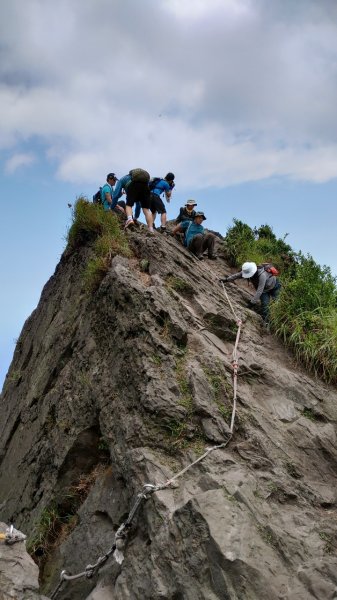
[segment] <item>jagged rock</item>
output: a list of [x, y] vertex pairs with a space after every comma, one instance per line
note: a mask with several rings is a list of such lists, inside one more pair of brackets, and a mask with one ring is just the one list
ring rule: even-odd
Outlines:
[[[0, 596], [1, 600], [49, 600], [46, 597], [39, 594], [38, 573], [38, 568], [26, 550], [25, 542], [17, 542], [11, 545], [6, 545], [3, 540], [0, 543]], [[7, 524], [0, 522], [0, 534], [6, 534]]]
[[337, 598], [336, 553], [337, 546], [336, 445], [337, 391], [299, 370], [288, 352], [275, 337], [262, 334], [260, 317], [244, 306], [249, 290], [240, 282], [226, 288], [235, 309], [234, 315], [216, 278], [229, 270], [223, 259], [199, 262], [171, 237], [135, 232], [127, 234], [135, 255], [130, 259], [115, 256], [96, 293], [89, 294], [84, 291], [82, 273], [90, 254], [90, 241], [75, 250], [67, 250], [43, 292], [38, 306], [24, 326], [3, 391], [0, 430], [0, 501], [3, 517], [29, 533], [28, 545], [40, 569], [41, 591], [50, 595], [59, 583], [59, 573], [78, 574], [112, 548], [117, 528], [124, 522], [145, 484], [164, 484], [209, 449], [229, 438], [229, 427], [232, 411], [232, 356], [237, 314], [244, 321], [240, 341], [237, 410], [233, 436], [225, 448], [215, 449], [167, 487], [142, 500], [128, 533], [124, 562], [119, 566], [111, 556], [97, 575], [62, 584], [56, 600], [216, 600], [325, 600]]

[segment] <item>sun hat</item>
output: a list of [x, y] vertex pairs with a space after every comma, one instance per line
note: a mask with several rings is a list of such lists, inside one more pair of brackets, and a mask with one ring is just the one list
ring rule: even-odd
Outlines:
[[204, 219], [202, 220], [206, 220], [206, 217], [203, 212], [199, 211], [201, 212], [196, 212], [195, 216], [194, 214], [194, 220], [196, 217], [200, 217], [200, 216]]
[[197, 206], [197, 203], [193, 200], [191, 199], [187, 201], [185, 205], [186, 206]]
[[253, 276], [256, 272], [257, 271], [257, 267], [256, 263], [252, 262], [245, 262], [242, 266], [242, 277], [245, 278], [249, 278]]

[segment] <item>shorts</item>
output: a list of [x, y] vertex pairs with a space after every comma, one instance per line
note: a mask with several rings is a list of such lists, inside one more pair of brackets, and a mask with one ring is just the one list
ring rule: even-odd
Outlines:
[[166, 209], [165, 205], [163, 201], [158, 194], [151, 193], [151, 204], [150, 209], [153, 214], [157, 212], [161, 215], [161, 214], [165, 214], [167, 212]]
[[131, 182], [127, 188], [126, 193], [126, 206], [132, 207], [137, 202], [139, 202], [142, 208], [150, 209], [151, 203], [151, 193], [148, 186], [148, 182]]

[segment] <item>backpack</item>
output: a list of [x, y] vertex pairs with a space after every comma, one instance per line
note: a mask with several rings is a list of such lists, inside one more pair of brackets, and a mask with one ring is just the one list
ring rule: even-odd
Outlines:
[[150, 176], [148, 172], [140, 168], [136, 168], [138, 169], [133, 169], [128, 172], [131, 177], [132, 182], [136, 182], [149, 183], [150, 179]]
[[275, 276], [279, 275], [279, 271], [270, 263], [263, 263], [258, 267], [261, 268], [262, 268], [267, 272], [274, 276]]
[[156, 188], [158, 183], [163, 179], [159, 177], [155, 177], [150, 180], [149, 185], [150, 190], [152, 191]]
[[94, 194], [92, 199], [93, 203], [98, 204], [102, 204], [101, 193], [102, 187], [100, 187], [98, 191]]

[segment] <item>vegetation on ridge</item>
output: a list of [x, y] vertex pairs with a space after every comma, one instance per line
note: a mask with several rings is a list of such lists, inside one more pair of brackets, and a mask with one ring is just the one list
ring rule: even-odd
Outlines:
[[274, 331], [294, 352], [297, 359], [309, 369], [329, 382], [337, 383], [337, 294], [336, 279], [332, 275], [329, 267], [318, 265], [310, 255], [305, 256], [301, 253], [295, 253], [285, 241], [285, 237], [279, 240], [267, 224], [254, 229], [238, 220], [234, 220], [234, 225], [229, 227], [224, 242], [225, 256], [232, 267], [240, 267], [246, 260], [258, 263], [271, 262], [279, 269], [282, 286], [280, 297], [271, 307], [271, 324]]
[[110, 211], [104, 211], [100, 205], [89, 202], [84, 198], [80, 197], [75, 204], [73, 214], [73, 222], [68, 233], [68, 248], [73, 249], [87, 242], [92, 242], [93, 255], [88, 262], [84, 274], [85, 285], [88, 291], [92, 291], [96, 289], [107, 272], [111, 262], [111, 258], [116, 255], [130, 256], [131, 254], [127, 239], [120, 227], [119, 219]]

